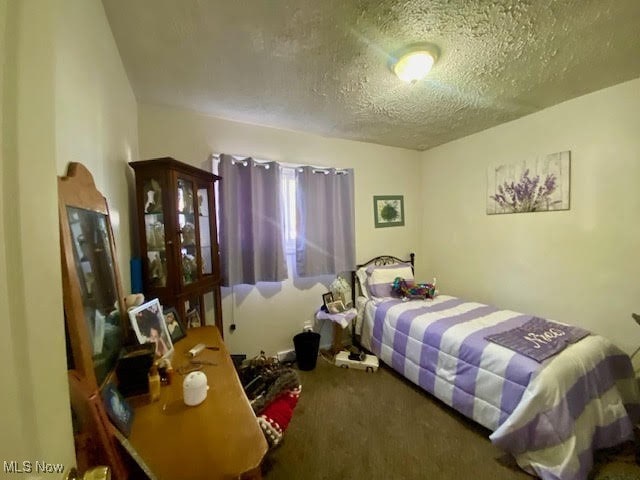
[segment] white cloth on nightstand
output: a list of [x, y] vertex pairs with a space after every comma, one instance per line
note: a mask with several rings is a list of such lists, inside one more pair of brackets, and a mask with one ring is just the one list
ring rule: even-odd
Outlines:
[[319, 320], [327, 320], [327, 319], [339, 324], [342, 328], [346, 328], [350, 324], [351, 320], [357, 316], [357, 312], [355, 308], [351, 308], [343, 312], [332, 314], [320, 309], [316, 314], [316, 319]]

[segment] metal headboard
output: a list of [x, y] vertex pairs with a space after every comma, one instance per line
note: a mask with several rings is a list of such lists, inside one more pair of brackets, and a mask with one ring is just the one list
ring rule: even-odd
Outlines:
[[413, 270], [414, 268], [415, 253], [410, 253], [407, 261], [394, 256], [388, 255], [383, 255], [375, 257], [364, 263], [356, 265], [356, 269], [351, 272], [352, 286], [353, 284], [352, 293], [352, 299], [353, 305], [355, 308], [355, 302], [358, 295], [362, 290], [362, 288], [356, 275], [357, 270], [365, 266], [373, 265], [377, 266], [390, 265], [397, 263], [410, 263]]

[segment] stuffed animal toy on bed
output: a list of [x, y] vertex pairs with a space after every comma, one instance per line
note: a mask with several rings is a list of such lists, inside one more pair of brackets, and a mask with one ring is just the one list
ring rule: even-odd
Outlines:
[[397, 295], [403, 298], [412, 299], [432, 299], [438, 294], [435, 288], [436, 284], [436, 279], [434, 278], [433, 283], [428, 283], [416, 284], [412, 281], [407, 281], [400, 277], [396, 277], [392, 286], [392, 291]]

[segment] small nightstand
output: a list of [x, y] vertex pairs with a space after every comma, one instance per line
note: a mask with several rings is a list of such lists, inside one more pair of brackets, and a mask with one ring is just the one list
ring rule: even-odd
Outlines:
[[334, 355], [340, 351], [342, 347], [341, 343], [342, 331], [350, 325], [352, 321], [357, 315], [357, 311], [354, 307], [343, 312], [332, 314], [319, 309], [316, 313], [316, 320], [331, 320], [333, 327], [333, 337], [331, 351], [332, 355]]

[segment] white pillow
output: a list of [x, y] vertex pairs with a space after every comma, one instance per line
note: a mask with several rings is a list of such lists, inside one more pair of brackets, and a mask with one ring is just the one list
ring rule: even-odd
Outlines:
[[367, 287], [367, 267], [360, 267], [356, 272], [356, 276], [360, 285], [360, 294], [365, 297], [369, 299], [369, 293]]
[[410, 264], [403, 263], [391, 264], [393, 265], [376, 266], [372, 265], [367, 268], [367, 288], [370, 296], [379, 298], [392, 297], [392, 285], [396, 277], [400, 277], [405, 280], [414, 281], [414, 276], [412, 268]]

